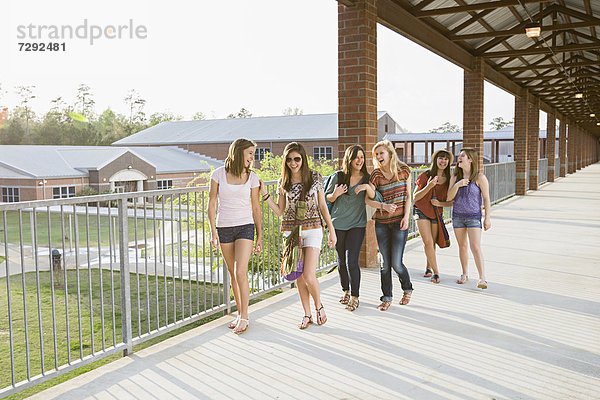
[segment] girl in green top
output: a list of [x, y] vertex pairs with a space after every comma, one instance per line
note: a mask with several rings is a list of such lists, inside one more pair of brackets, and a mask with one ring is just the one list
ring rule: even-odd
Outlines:
[[342, 170], [334, 174], [329, 181], [328, 185], [325, 189], [326, 198], [332, 205], [331, 212], [332, 222], [335, 229], [337, 240], [336, 248], [339, 260], [338, 267], [341, 285], [344, 293], [339, 302], [346, 305], [346, 309], [353, 311], [359, 306], [359, 291], [361, 275], [358, 261], [361, 248], [364, 239], [367, 220], [365, 205], [365, 194], [371, 192], [369, 198], [374, 197], [375, 193], [368, 183], [370, 178], [366, 168], [364, 149], [359, 145], [354, 145], [346, 149], [343, 161]]

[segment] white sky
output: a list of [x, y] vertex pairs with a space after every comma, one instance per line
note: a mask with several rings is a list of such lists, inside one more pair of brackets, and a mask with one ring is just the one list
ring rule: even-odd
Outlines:
[[[61, 96], [69, 103], [74, 103], [77, 86], [83, 82], [91, 87], [98, 114], [108, 107], [118, 112], [127, 113], [123, 100], [128, 90], [136, 89], [147, 102], [145, 109], [147, 114], [158, 111], [169, 111], [189, 119], [198, 110], [211, 118], [222, 118], [245, 107], [256, 116], [280, 115], [286, 107], [300, 107], [305, 114], [337, 112], [337, 2], [333, 0], [233, 0], [211, 1], [172, 0], [168, 2], [153, 0], [110, 0], [91, 2], [68, 0], [23, 0], [6, 2], [0, 21], [0, 84], [7, 92], [0, 99], [0, 105], [12, 107], [17, 103], [14, 85], [36, 85], [32, 107], [38, 113], [47, 112], [51, 99]], [[426, 131], [449, 121], [460, 126], [462, 122], [463, 70], [382, 26], [378, 26], [378, 109], [388, 111], [400, 125], [414, 132]], [[52, 40], [66, 43], [66, 52], [18, 52], [18, 42], [40, 42], [17, 38], [17, 25], [82, 25], [85, 18], [89, 25], [102, 26], [128, 24], [131, 18], [135, 25], [146, 25], [148, 39], [99, 39], [92, 45], [85, 39]], [[486, 128], [493, 117], [501, 116], [508, 121], [514, 116], [514, 97], [486, 82], [484, 111]]]

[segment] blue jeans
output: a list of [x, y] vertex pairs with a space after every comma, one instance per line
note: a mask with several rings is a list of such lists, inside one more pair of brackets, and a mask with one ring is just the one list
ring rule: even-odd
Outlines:
[[375, 229], [379, 250], [383, 258], [383, 263], [380, 269], [381, 287], [383, 294], [380, 299], [382, 301], [392, 301], [392, 278], [391, 269], [393, 268], [399, 278], [403, 292], [406, 293], [411, 292], [413, 289], [408, 270], [403, 263], [403, 254], [408, 234], [408, 229], [404, 230], [400, 230], [400, 222], [384, 224], [375, 221]]
[[335, 230], [337, 238], [336, 248], [338, 256], [338, 268], [342, 290], [346, 291], [351, 290], [351, 295], [358, 297], [359, 293], [361, 274], [358, 262], [361, 248], [364, 238], [366, 229], [363, 227], [359, 227], [346, 230]]

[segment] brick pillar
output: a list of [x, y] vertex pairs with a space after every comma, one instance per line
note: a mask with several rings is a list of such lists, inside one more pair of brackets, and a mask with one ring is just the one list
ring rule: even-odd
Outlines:
[[566, 123], [563, 116], [561, 116], [559, 128], [559, 161], [560, 163], [559, 176], [563, 177], [566, 176], [567, 171], [566, 158], [567, 149], [566, 134]]
[[[338, 152], [341, 160], [345, 150], [349, 145], [358, 143], [364, 147], [366, 152], [366, 162], [371, 165], [371, 151], [377, 140], [377, 44], [376, 40], [377, 28], [377, 17], [376, 0], [358, 0], [351, 6], [338, 5]], [[360, 266], [377, 266], [377, 245], [374, 228], [374, 223], [371, 219], [367, 225], [367, 230], [359, 261]]]
[[574, 134], [575, 144], [574, 149], [575, 155], [574, 162], [574, 172], [575, 172], [581, 168], [580, 163], [581, 165], [581, 130], [579, 126], [577, 126], [576, 125]]
[[539, 150], [540, 146], [539, 133], [539, 109], [537, 99], [533, 104], [529, 103], [528, 124], [528, 135], [527, 152], [529, 164], [529, 170], [528, 174], [529, 178], [529, 190], [537, 190], [538, 186], [539, 164]]
[[527, 145], [528, 139], [527, 135], [528, 119], [528, 113], [527, 92], [521, 97], [515, 96], [514, 130], [514, 159], [516, 163], [516, 182], [515, 191], [516, 195], [525, 195], [527, 190], [526, 184], [527, 164]]
[[575, 151], [575, 145], [576, 141], [575, 136], [575, 131], [576, 129], [574, 123], [569, 123], [568, 126], [567, 154], [568, 160], [568, 173], [571, 174], [575, 172], [575, 160], [576, 156]]
[[479, 171], [483, 172], [483, 128], [484, 120], [483, 116], [484, 106], [484, 81], [483, 77], [484, 65], [484, 59], [476, 56], [472, 71], [464, 71], [463, 113], [463, 147], [470, 147], [476, 149], [479, 155]]
[[548, 179], [547, 177], [548, 182], [553, 182], [555, 177], [554, 174], [555, 169], [555, 165], [556, 133], [556, 119], [553, 113], [547, 114], [546, 145], [546, 157], [548, 161]]

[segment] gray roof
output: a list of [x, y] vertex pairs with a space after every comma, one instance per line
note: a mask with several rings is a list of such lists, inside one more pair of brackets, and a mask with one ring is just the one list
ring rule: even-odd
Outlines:
[[[412, 141], [460, 141], [462, 140], [462, 132], [438, 133], [439, 132], [433, 133], [426, 132], [422, 133], [411, 133], [389, 134], [385, 135], [384, 139], [389, 140], [393, 142]], [[514, 134], [513, 125], [500, 130], [494, 131], [484, 131], [484, 140], [514, 140]], [[539, 138], [546, 138], [546, 129], [540, 129]], [[558, 138], [558, 129], [556, 134]]]
[[[224, 119], [208, 120], [180, 121], [172, 121], [164, 122], [117, 141], [111, 145], [115, 146], [144, 145], [192, 144], [199, 143], [230, 143], [241, 136], [259, 142], [275, 142], [299, 140], [337, 140], [338, 136], [337, 120], [338, 116], [336, 112], [327, 114], [318, 114]], [[385, 111], [378, 111], [378, 119], [386, 113]]]
[[135, 148], [103, 146], [48, 146], [25, 145], [0, 146], [0, 178], [63, 178], [88, 177], [88, 170], [97, 170], [124, 154], [130, 152], [156, 167], [157, 174], [184, 172], [203, 172], [210, 171], [211, 167], [217, 167], [223, 164], [220, 161], [175, 147]]

